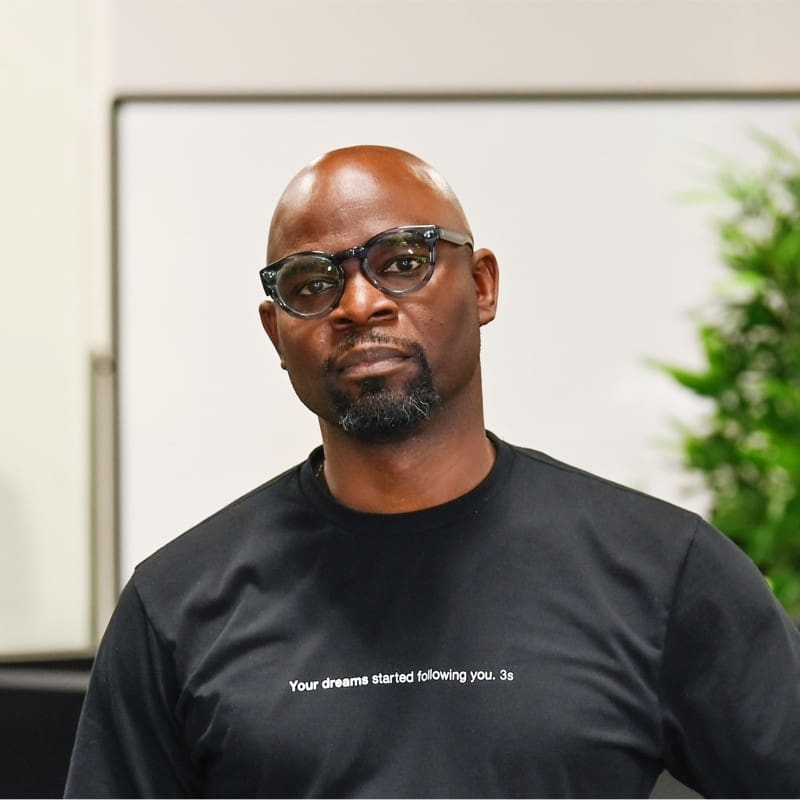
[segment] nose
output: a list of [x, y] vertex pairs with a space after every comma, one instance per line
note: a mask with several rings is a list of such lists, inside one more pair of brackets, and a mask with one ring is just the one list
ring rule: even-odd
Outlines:
[[353, 259], [343, 265], [345, 269], [345, 284], [343, 293], [338, 304], [329, 314], [329, 319], [334, 326], [341, 328], [388, 321], [397, 317], [397, 305], [395, 299], [381, 291], [370, 282], [361, 268], [361, 261]]

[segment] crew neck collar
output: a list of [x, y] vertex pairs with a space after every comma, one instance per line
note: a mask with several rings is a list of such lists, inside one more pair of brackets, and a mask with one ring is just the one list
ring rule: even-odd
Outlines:
[[496, 452], [495, 462], [487, 476], [476, 487], [465, 494], [439, 505], [415, 511], [386, 514], [356, 511], [336, 501], [322, 481], [314, 476], [324, 454], [321, 446], [314, 450], [300, 468], [299, 479], [303, 494], [322, 514], [338, 527], [372, 535], [393, 535], [407, 533], [417, 533], [447, 526], [456, 523], [464, 517], [478, 514], [499, 485], [503, 483], [513, 462], [513, 451], [509, 445], [487, 430], [487, 436], [494, 445]]

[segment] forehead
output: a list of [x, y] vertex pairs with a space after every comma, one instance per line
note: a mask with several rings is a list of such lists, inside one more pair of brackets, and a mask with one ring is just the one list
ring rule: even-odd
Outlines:
[[431, 175], [403, 164], [346, 163], [325, 168], [310, 167], [298, 176], [283, 195], [273, 218], [270, 234], [268, 260], [273, 261], [293, 252], [316, 249], [330, 251], [337, 251], [360, 243], [381, 231], [402, 225], [423, 224], [437, 224], [466, 231], [463, 213], [448, 188], [444, 189], [435, 174]]

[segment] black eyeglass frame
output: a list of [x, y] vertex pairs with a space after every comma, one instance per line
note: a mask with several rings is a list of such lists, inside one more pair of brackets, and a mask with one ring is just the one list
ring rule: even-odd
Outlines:
[[[401, 226], [378, 233], [362, 244], [333, 253], [322, 251], [305, 251], [288, 255], [260, 269], [259, 274], [265, 293], [286, 311], [294, 316], [306, 319], [320, 317], [330, 312], [338, 305], [344, 292], [345, 284], [345, 273], [342, 264], [349, 259], [358, 258], [361, 272], [379, 291], [390, 296], [403, 296], [418, 291], [425, 286], [432, 276], [436, 262], [436, 243], [440, 240], [459, 246], [468, 246], [474, 248], [473, 240], [467, 235], [454, 230], [437, 225], [420, 225]], [[389, 234], [418, 233], [428, 246], [429, 258], [427, 273], [419, 283], [410, 288], [397, 290], [383, 286], [378, 279], [369, 269], [367, 258], [367, 252], [377, 241]], [[336, 270], [339, 279], [336, 293], [331, 303], [322, 310], [309, 313], [303, 313], [289, 306], [281, 296], [277, 286], [278, 273], [285, 264], [300, 256], [322, 257], [328, 259]]]

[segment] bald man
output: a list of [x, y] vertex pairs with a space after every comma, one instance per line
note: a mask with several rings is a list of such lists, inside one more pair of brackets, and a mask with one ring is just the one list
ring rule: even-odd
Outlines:
[[[398, 237], [399, 259], [382, 265], [380, 248], [364, 259], [346, 254], [339, 259], [344, 290], [331, 309], [311, 318], [301, 317], [282, 305], [280, 293], [260, 305], [262, 322], [300, 399], [319, 419], [325, 456], [321, 474], [335, 498], [352, 509], [379, 513], [412, 511], [445, 503], [471, 490], [488, 474], [496, 456], [484, 430], [480, 373], [480, 326], [493, 320], [497, 301], [498, 270], [494, 255], [489, 250], [472, 250], [470, 230], [458, 200], [443, 179], [419, 158], [387, 148], [364, 147], [333, 152], [307, 167], [290, 184], [276, 207], [269, 235], [268, 256], [280, 280], [291, 270], [279, 260], [288, 254], [319, 250], [339, 253], [396, 227], [435, 225], [460, 237], [456, 242], [440, 236], [434, 242], [435, 264], [422, 236]], [[313, 296], [320, 309], [330, 304], [338, 292], [332, 284]], [[378, 284], [386, 276], [400, 288], [381, 291]]]
[[363, 146], [330, 152], [300, 171], [281, 196], [270, 227], [261, 321], [300, 400], [319, 418], [322, 443], [306, 461], [246, 495], [162, 549], [138, 567], [122, 596], [99, 651], [77, 737], [67, 790], [69, 796], [378, 796], [382, 797], [647, 796], [663, 767], [705, 795], [800, 796], [800, 638], [750, 561], [696, 515], [501, 440], [485, 430], [481, 391], [480, 328], [495, 318], [499, 269], [492, 251], [476, 247], [465, 214], [445, 179], [414, 155], [388, 148]]

